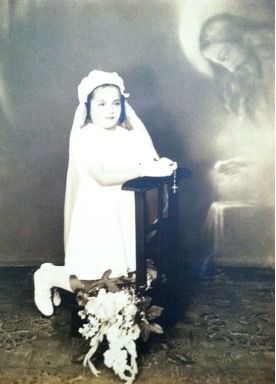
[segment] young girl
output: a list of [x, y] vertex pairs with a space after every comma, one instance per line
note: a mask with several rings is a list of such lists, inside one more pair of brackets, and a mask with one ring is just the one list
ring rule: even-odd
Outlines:
[[34, 274], [35, 296], [36, 306], [45, 316], [53, 315], [53, 301], [56, 306], [61, 302], [58, 294], [52, 295], [51, 288], [58, 287], [70, 291], [77, 289], [76, 282], [72, 288], [72, 276], [76, 276], [81, 287], [81, 280], [99, 280], [106, 270], [112, 269], [111, 277], [127, 276], [129, 272], [136, 270], [135, 240], [135, 215], [134, 192], [124, 191], [120, 187], [128, 180], [144, 176], [169, 176], [176, 168], [176, 163], [166, 158], [159, 159], [150, 137], [141, 121], [127, 102], [123, 80], [118, 74], [95, 70], [82, 80], [78, 88], [79, 105], [76, 112], [70, 138], [69, 157], [65, 201], [64, 230], [65, 266], [58, 266], [48, 263], [42, 265]]

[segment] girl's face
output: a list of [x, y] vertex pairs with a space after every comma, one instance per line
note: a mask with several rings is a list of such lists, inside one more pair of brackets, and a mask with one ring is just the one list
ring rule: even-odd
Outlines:
[[231, 72], [235, 72], [238, 66], [242, 63], [247, 59], [247, 55], [244, 49], [235, 43], [225, 42], [220, 42], [218, 43], [214, 43], [209, 45], [203, 52], [204, 57], [214, 63], [222, 65], [226, 69]]
[[94, 90], [92, 100], [91, 98], [90, 114], [91, 112], [92, 123], [102, 128], [107, 129], [112, 129], [118, 124], [121, 113], [121, 99], [119, 89], [115, 86], [104, 86], [98, 88]]

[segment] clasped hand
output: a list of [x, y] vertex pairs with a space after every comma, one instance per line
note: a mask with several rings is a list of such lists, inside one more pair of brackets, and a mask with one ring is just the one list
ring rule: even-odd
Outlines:
[[172, 175], [173, 171], [177, 169], [177, 163], [167, 158], [163, 157], [158, 160], [154, 160], [145, 162], [139, 165], [140, 172], [140, 176], [160, 177], [164, 177]]
[[213, 168], [221, 174], [228, 175], [233, 175], [241, 173], [242, 171], [246, 171], [249, 165], [248, 161], [244, 158], [238, 157], [234, 158], [233, 158], [226, 160], [218, 161]]

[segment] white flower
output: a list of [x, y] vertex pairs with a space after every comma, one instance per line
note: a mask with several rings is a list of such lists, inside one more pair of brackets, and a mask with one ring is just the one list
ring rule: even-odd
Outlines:
[[88, 319], [90, 326], [95, 328], [99, 328], [100, 322], [98, 318], [94, 315], [88, 315]]
[[129, 333], [132, 339], [135, 340], [139, 338], [140, 334], [140, 329], [138, 325], [136, 324], [134, 324], [130, 329]]
[[135, 304], [133, 303], [131, 303], [127, 305], [124, 309], [124, 314], [131, 317], [134, 317], [137, 312], [137, 308]]
[[78, 312], [78, 314], [81, 318], [82, 320], [86, 318], [87, 314], [88, 313], [84, 310], [82, 310]]
[[88, 313], [93, 314], [97, 312], [99, 305], [99, 301], [97, 297], [89, 297], [87, 302], [85, 306], [85, 310], [86, 309]]
[[107, 293], [105, 289], [104, 288], [100, 288], [102, 289], [99, 289], [97, 297], [97, 299], [102, 301], [102, 299], [103, 301]]
[[122, 310], [128, 305], [129, 299], [129, 295], [126, 291], [122, 290], [120, 291], [115, 293], [114, 296], [115, 301], [116, 305], [116, 309], [118, 313], [120, 311]]
[[106, 333], [107, 341], [108, 339], [109, 343], [114, 343], [119, 342], [120, 339], [122, 335], [122, 333], [117, 324], [112, 324], [108, 329]]
[[100, 289], [97, 297], [90, 297], [85, 307], [88, 313], [93, 314], [91, 315], [96, 315], [97, 318], [104, 321], [107, 320], [112, 319], [116, 314], [116, 307], [114, 301], [113, 294], [109, 293], [106, 293], [105, 289]]
[[135, 322], [135, 317], [138, 310], [137, 304], [141, 300], [136, 296], [134, 288], [123, 289], [119, 292], [111, 293], [102, 288], [98, 292], [97, 296], [89, 297], [84, 310], [79, 312], [80, 317], [87, 319], [88, 323], [84, 325], [79, 331], [86, 339], [90, 339], [90, 349], [86, 356], [85, 363], [89, 365], [94, 374], [98, 374], [98, 372], [92, 363], [91, 360], [99, 345], [103, 340], [105, 335], [108, 342], [109, 348], [104, 354], [104, 362], [107, 367], [112, 368], [117, 375], [128, 384], [132, 383], [137, 373], [137, 365], [136, 360], [137, 356], [135, 340], [139, 338], [140, 334], [140, 328]]
[[111, 320], [115, 317], [116, 313], [116, 308], [113, 302], [106, 303], [100, 307], [99, 312], [98, 310], [98, 315], [101, 320]]
[[113, 368], [115, 373], [119, 374], [123, 373], [126, 369], [127, 365], [127, 352], [126, 350], [108, 349], [104, 354], [104, 362], [107, 367], [112, 368]]
[[85, 337], [86, 340], [93, 337], [98, 331], [98, 327], [91, 327], [90, 323], [86, 323], [88, 324], [84, 324], [82, 328], [79, 329], [79, 333], [81, 333], [83, 337]]
[[134, 341], [132, 340], [128, 342], [125, 347], [128, 353], [135, 358], [137, 357], [136, 345]]

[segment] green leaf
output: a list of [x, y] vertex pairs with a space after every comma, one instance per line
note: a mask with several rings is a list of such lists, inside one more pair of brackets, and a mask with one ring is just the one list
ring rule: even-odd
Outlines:
[[104, 280], [108, 279], [112, 272], [112, 270], [110, 269], [106, 271], [105, 271], [100, 280]]
[[143, 341], [147, 341], [149, 337], [151, 332], [150, 329], [149, 325], [144, 323], [141, 323], [139, 324], [141, 332], [140, 335], [143, 340]]
[[108, 291], [112, 293], [119, 292], [120, 290], [120, 289], [116, 284], [112, 282], [108, 282], [107, 284], [106, 282], [106, 287]]
[[139, 306], [140, 306], [142, 310], [146, 312], [146, 311], [149, 307], [151, 303], [151, 299], [152, 300], [149, 296], [143, 297], [145, 296], [141, 297]]
[[163, 334], [164, 332], [163, 333], [163, 329], [160, 325], [156, 323], [153, 323], [149, 325], [150, 331], [157, 334]]
[[162, 307], [153, 305], [152, 307], [151, 305], [151, 307], [147, 309], [146, 313], [146, 317], [150, 320], [155, 319], [155, 318], [160, 316], [163, 310], [163, 308]]
[[84, 307], [86, 304], [88, 300], [89, 295], [86, 292], [82, 291], [78, 291], [76, 296], [76, 300], [78, 304], [80, 307]]

